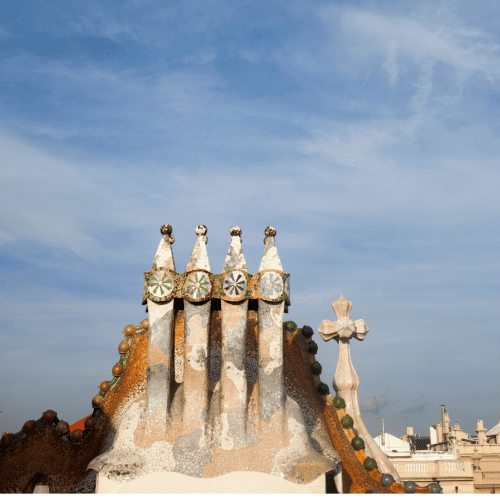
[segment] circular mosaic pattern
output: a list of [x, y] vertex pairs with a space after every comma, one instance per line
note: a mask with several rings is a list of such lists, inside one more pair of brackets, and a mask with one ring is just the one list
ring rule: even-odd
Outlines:
[[235, 298], [243, 298], [247, 290], [247, 286], [248, 286], [246, 278], [244, 274], [238, 271], [234, 271], [228, 274], [227, 274], [224, 280], [223, 287], [224, 291], [226, 295]]
[[211, 284], [210, 279], [207, 273], [201, 271], [197, 271], [197, 272], [190, 274], [186, 281], [185, 288], [185, 293], [189, 298], [196, 299], [202, 299], [208, 295], [211, 290]]
[[259, 282], [259, 291], [262, 298], [267, 299], [275, 299], [282, 295], [283, 289], [283, 282], [282, 278], [278, 273], [270, 271], [264, 273]]
[[405, 493], [415, 493], [415, 492], [417, 488], [417, 484], [413, 481], [407, 481], [405, 482], [404, 483], [404, 489]]
[[297, 328], [297, 326], [295, 322], [291, 321], [287, 321], [286, 323], [285, 321], [285, 329], [289, 332], [294, 333]]
[[173, 291], [174, 285], [174, 281], [172, 276], [169, 272], [165, 271], [157, 271], [149, 277], [148, 282], [148, 291], [153, 295], [158, 298], [162, 298], [168, 296]]
[[162, 235], [169, 234], [171, 234], [172, 230], [172, 228], [169, 224], [161, 226], [160, 230]]
[[268, 226], [265, 230], [265, 235], [268, 236], [276, 236], [276, 229], [274, 227], [270, 226]]
[[388, 488], [394, 481], [394, 477], [390, 474], [386, 473], [382, 473], [380, 479], [380, 483], [386, 488]]

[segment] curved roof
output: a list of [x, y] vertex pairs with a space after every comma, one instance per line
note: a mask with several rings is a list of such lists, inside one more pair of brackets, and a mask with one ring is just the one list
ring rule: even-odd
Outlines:
[[[70, 429], [68, 424], [58, 419], [56, 413], [49, 410], [31, 426], [26, 424], [20, 432], [2, 437], [0, 449], [0, 491], [8, 493], [32, 491], [35, 485], [34, 480], [50, 484], [51, 492], [94, 492], [96, 471], [86, 469], [91, 461], [110, 449], [117, 430], [126, 411], [131, 405], [143, 399], [145, 394], [147, 346], [147, 329], [137, 325], [132, 337], [126, 337], [129, 345], [126, 353], [121, 353], [119, 364], [123, 367], [123, 372], [112, 380], [113, 388], [105, 393], [101, 392], [102, 402], [96, 396], [92, 401], [95, 410], [90, 417], [85, 417], [71, 426], [77, 429]], [[355, 450], [350, 442], [355, 436], [353, 429], [344, 427], [340, 421], [346, 414], [344, 408], [337, 408], [333, 405], [334, 397], [319, 394], [320, 376], [312, 374], [310, 366], [316, 362], [314, 355], [307, 352], [309, 340], [302, 335], [302, 328], [296, 328], [292, 331], [286, 330], [286, 322], [283, 329], [284, 335], [285, 379], [288, 387], [295, 391], [297, 399], [314, 407], [342, 461], [344, 492], [360, 493], [372, 488], [381, 493], [404, 493], [403, 487], [394, 482], [387, 489], [380, 484], [381, 475], [376, 468], [370, 471], [363, 465], [367, 457], [363, 449]], [[180, 356], [183, 311], [178, 311], [176, 318], [176, 353]], [[249, 311], [248, 330], [253, 332], [255, 342], [256, 312]], [[417, 488], [417, 493], [429, 493], [429, 488]], [[215, 310], [212, 314], [216, 317], [221, 313]], [[247, 336], [252, 345], [252, 334]], [[141, 325], [148, 327], [146, 319]], [[83, 420], [85, 431], [81, 430]], [[217, 342], [215, 334], [212, 339]]]
[[[403, 493], [405, 488], [377, 470], [377, 463], [364, 452], [365, 444], [353, 427], [353, 419], [346, 414], [344, 400], [330, 397], [328, 386], [320, 381], [321, 365], [314, 359], [318, 346], [311, 338], [314, 332], [308, 325], [300, 328], [292, 321], [281, 322], [289, 303], [289, 275], [284, 273], [274, 242], [275, 228], [267, 227], [264, 252], [257, 275], [248, 274], [241, 246], [241, 229], [235, 225], [231, 230], [231, 244], [222, 274], [212, 275], [206, 251], [206, 226], [196, 227], [197, 239], [185, 272], [176, 274], [171, 245], [174, 241], [169, 225], [161, 227], [162, 238], [150, 272], [146, 273], [144, 289], [150, 316], [138, 326], [128, 325], [124, 330], [125, 339], [118, 345], [119, 361], [111, 368], [114, 378], [101, 384], [99, 393], [90, 402], [94, 412], [71, 426], [57, 418], [57, 413], [49, 409], [37, 421], [29, 420], [17, 434], [5, 434], [0, 440], [0, 492], [32, 492], [36, 484], [49, 484], [51, 492], [95, 492], [96, 471], [103, 471], [119, 479], [144, 476], [151, 468], [148, 461], [153, 458], [156, 467], [163, 458], [171, 461], [165, 469], [194, 477], [216, 477], [237, 470], [251, 470], [279, 476], [296, 484], [307, 484], [323, 474], [342, 465], [343, 491], [353, 493]], [[233, 305], [229, 296], [232, 292], [245, 294]], [[417, 493], [429, 493], [429, 487], [421, 488], [407, 485]], [[234, 408], [234, 401], [241, 401], [240, 407]], [[165, 456], [152, 456], [158, 451]]]

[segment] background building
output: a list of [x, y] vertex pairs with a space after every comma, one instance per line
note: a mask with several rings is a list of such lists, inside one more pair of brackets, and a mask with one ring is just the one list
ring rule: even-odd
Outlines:
[[454, 427], [449, 426], [450, 418], [443, 406], [442, 411], [442, 421], [429, 427], [429, 436], [414, 434], [412, 427], [407, 427], [405, 436], [397, 437], [385, 432], [383, 424], [383, 432], [374, 439], [381, 449], [389, 458], [394, 465], [403, 481], [414, 481], [419, 485], [437, 482], [443, 489], [443, 493], [491, 493], [500, 491], [500, 417], [497, 425], [488, 431], [484, 428], [482, 420], [477, 420], [476, 436], [472, 436], [461, 430], [457, 421]]

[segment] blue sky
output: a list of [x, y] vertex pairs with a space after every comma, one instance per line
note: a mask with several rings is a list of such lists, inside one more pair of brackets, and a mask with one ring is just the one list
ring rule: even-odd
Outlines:
[[500, 7], [497, 2], [275, 1], [67, 1], [41, 3], [26, 1], [2, 3], [0, 34], [0, 322], [0, 430], [18, 431], [26, 420], [38, 418], [49, 408], [71, 424], [92, 412], [91, 401], [102, 381], [111, 379], [123, 328], [148, 316], [141, 304], [143, 272], [149, 270], [160, 239], [160, 225], [171, 224], [176, 239], [173, 249], [177, 272], [183, 272], [196, 239], [195, 226], [206, 224], [211, 272], [220, 273], [230, 244], [230, 227], [240, 225], [249, 273], [257, 272], [263, 250], [264, 229], [270, 224], [277, 229], [276, 243], [284, 271], [291, 274], [291, 306], [285, 319], [314, 328], [323, 381], [331, 385], [339, 357], [336, 341], [324, 342], [316, 331], [323, 319], [336, 320], [331, 306], [341, 293], [353, 303], [351, 319], [364, 319], [370, 330], [364, 341], [351, 340], [351, 356], [360, 380], [359, 398], [365, 422], [372, 435], [378, 433], [374, 397], [387, 432], [401, 436], [407, 423], [422, 435], [429, 435], [429, 426], [441, 420], [440, 405], [445, 403], [453, 426], [456, 418], [464, 431], [474, 434], [477, 418], [489, 429], [498, 423], [500, 291], [499, 280], [499, 45]]

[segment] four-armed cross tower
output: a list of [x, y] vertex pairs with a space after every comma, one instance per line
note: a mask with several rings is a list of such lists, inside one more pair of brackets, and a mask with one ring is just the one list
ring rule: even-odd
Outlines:
[[354, 422], [354, 428], [357, 433], [364, 441], [366, 446], [365, 451], [367, 455], [376, 460], [380, 472], [391, 474], [396, 482], [402, 484], [398, 473], [388, 458], [380, 449], [368, 432], [361, 418], [358, 402], [357, 392], [360, 382], [351, 360], [349, 340], [353, 337], [361, 341], [365, 338], [369, 330], [364, 320], [360, 319], [353, 322], [349, 317], [352, 303], [344, 298], [341, 293], [340, 297], [332, 306], [338, 320], [334, 322], [323, 320], [317, 331], [326, 342], [334, 337], [339, 345], [339, 358], [333, 382], [333, 387], [336, 392], [336, 396], [344, 399], [346, 406], [346, 411], [352, 418]]

